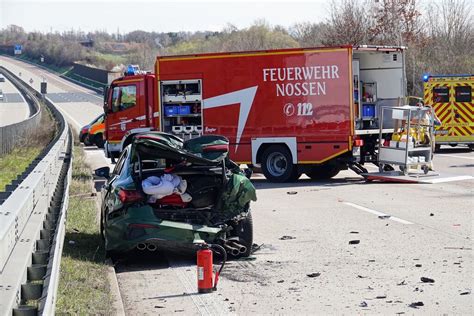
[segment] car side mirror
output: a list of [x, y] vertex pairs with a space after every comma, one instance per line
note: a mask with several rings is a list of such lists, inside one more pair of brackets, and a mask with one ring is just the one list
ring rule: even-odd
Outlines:
[[104, 103], [103, 105], [104, 113], [107, 114], [112, 112], [110, 107], [109, 106], [108, 102], [109, 98], [109, 90], [110, 92], [109, 86], [105, 86], [103, 89], [103, 99]]
[[107, 165], [106, 167], [102, 167], [97, 169], [94, 171], [96, 176], [101, 177], [108, 179], [110, 178], [110, 169]]

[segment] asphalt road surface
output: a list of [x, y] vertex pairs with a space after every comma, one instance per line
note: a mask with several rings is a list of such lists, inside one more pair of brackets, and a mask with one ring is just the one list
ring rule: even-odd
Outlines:
[[[474, 180], [422, 184], [368, 183], [351, 171], [343, 171], [330, 181], [311, 181], [304, 177], [295, 184], [269, 184], [261, 175], [255, 174], [252, 179], [257, 189], [258, 201], [252, 205], [254, 224], [254, 241], [259, 247], [248, 260], [235, 260], [228, 263], [221, 276], [217, 293], [197, 295], [195, 257], [177, 257], [156, 253], [136, 253], [116, 263], [116, 271], [126, 315], [184, 314], [298, 314], [415, 314], [473, 314], [473, 262], [472, 241], [474, 198]], [[435, 169], [442, 174], [473, 175], [474, 153], [467, 149], [443, 147], [442, 152], [434, 156]], [[102, 111], [96, 102], [56, 101], [74, 126], [85, 124]], [[52, 93], [77, 94], [88, 92], [51, 75], [47, 75]], [[9, 61], [6, 67], [38, 78], [44, 72], [31, 66]], [[88, 154], [90, 162], [96, 166], [106, 162], [100, 151], [90, 150]]]
[[0, 89], [3, 93], [3, 99], [0, 99], [0, 126], [8, 125], [23, 121], [29, 117], [30, 113], [29, 107], [24, 98], [12, 83], [6, 78], [5, 81], [0, 83]]

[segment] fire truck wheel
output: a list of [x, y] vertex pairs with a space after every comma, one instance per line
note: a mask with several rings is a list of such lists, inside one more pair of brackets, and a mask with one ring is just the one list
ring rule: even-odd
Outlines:
[[440, 146], [442, 146], [438, 144], [436, 145], [435, 146], [434, 151], [435, 153], [440, 151]]
[[469, 149], [472, 151], [474, 151], [474, 145], [470, 144], [472, 145], [468, 145]]
[[97, 147], [102, 148], [104, 148], [104, 143], [105, 143], [103, 138], [103, 134], [101, 133], [97, 133], [99, 134], [94, 135], [94, 143]]
[[340, 169], [336, 166], [328, 165], [324, 165], [320, 166], [316, 166], [312, 167], [310, 171], [305, 173], [307, 176], [314, 180], [322, 180], [329, 179], [335, 176], [339, 173]]
[[272, 182], [289, 182], [294, 181], [298, 178], [299, 174], [297, 169], [297, 165], [292, 164], [292, 156], [290, 152], [286, 146], [278, 145], [272, 145], [265, 150], [262, 157], [262, 169], [263, 173], [268, 180]]

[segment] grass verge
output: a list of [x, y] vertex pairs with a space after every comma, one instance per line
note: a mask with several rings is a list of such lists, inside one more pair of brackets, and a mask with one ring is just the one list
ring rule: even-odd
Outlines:
[[92, 186], [91, 168], [86, 164], [84, 150], [76, 144], [73, 153], [73, 170], [66, 227], [66, 232], [60, 270], [60, 278], [56, 310], [57, 314], [86, 315], [113, 315], [112, 300], [109, 289], [110, 285], [107, 275], [108, 267], [105, 263], [105, 253], [100, 235], [97, 217], [97, 207], [93, 196], [91, 196]]
[[10, 184], [12, 180], [15, 180], [19, 174], [21, 174], [29, 165], [40, 153], [43, 147], [40, 146], [35, 146], [31, 147], [20, 147], [15, 149], [10, 153], [4, 156], [0, 157], [0, 192], [5, 190], [6, 185]]

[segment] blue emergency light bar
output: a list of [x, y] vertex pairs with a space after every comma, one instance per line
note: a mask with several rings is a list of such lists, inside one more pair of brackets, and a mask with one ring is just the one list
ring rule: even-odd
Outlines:
[[427, 82], [429, 78], [435, 78], [458, 77], [474, 77], [474, 74], [461, 74], [443, 75], [432, 75], [426, 74], [424, 75], [423, 76], [423, 81], [426, 82]]
[[126, 75], [135, 75], [139, 73], [139, 69], [138, 65], [128, 65], [127, 70], [125, 72]]

